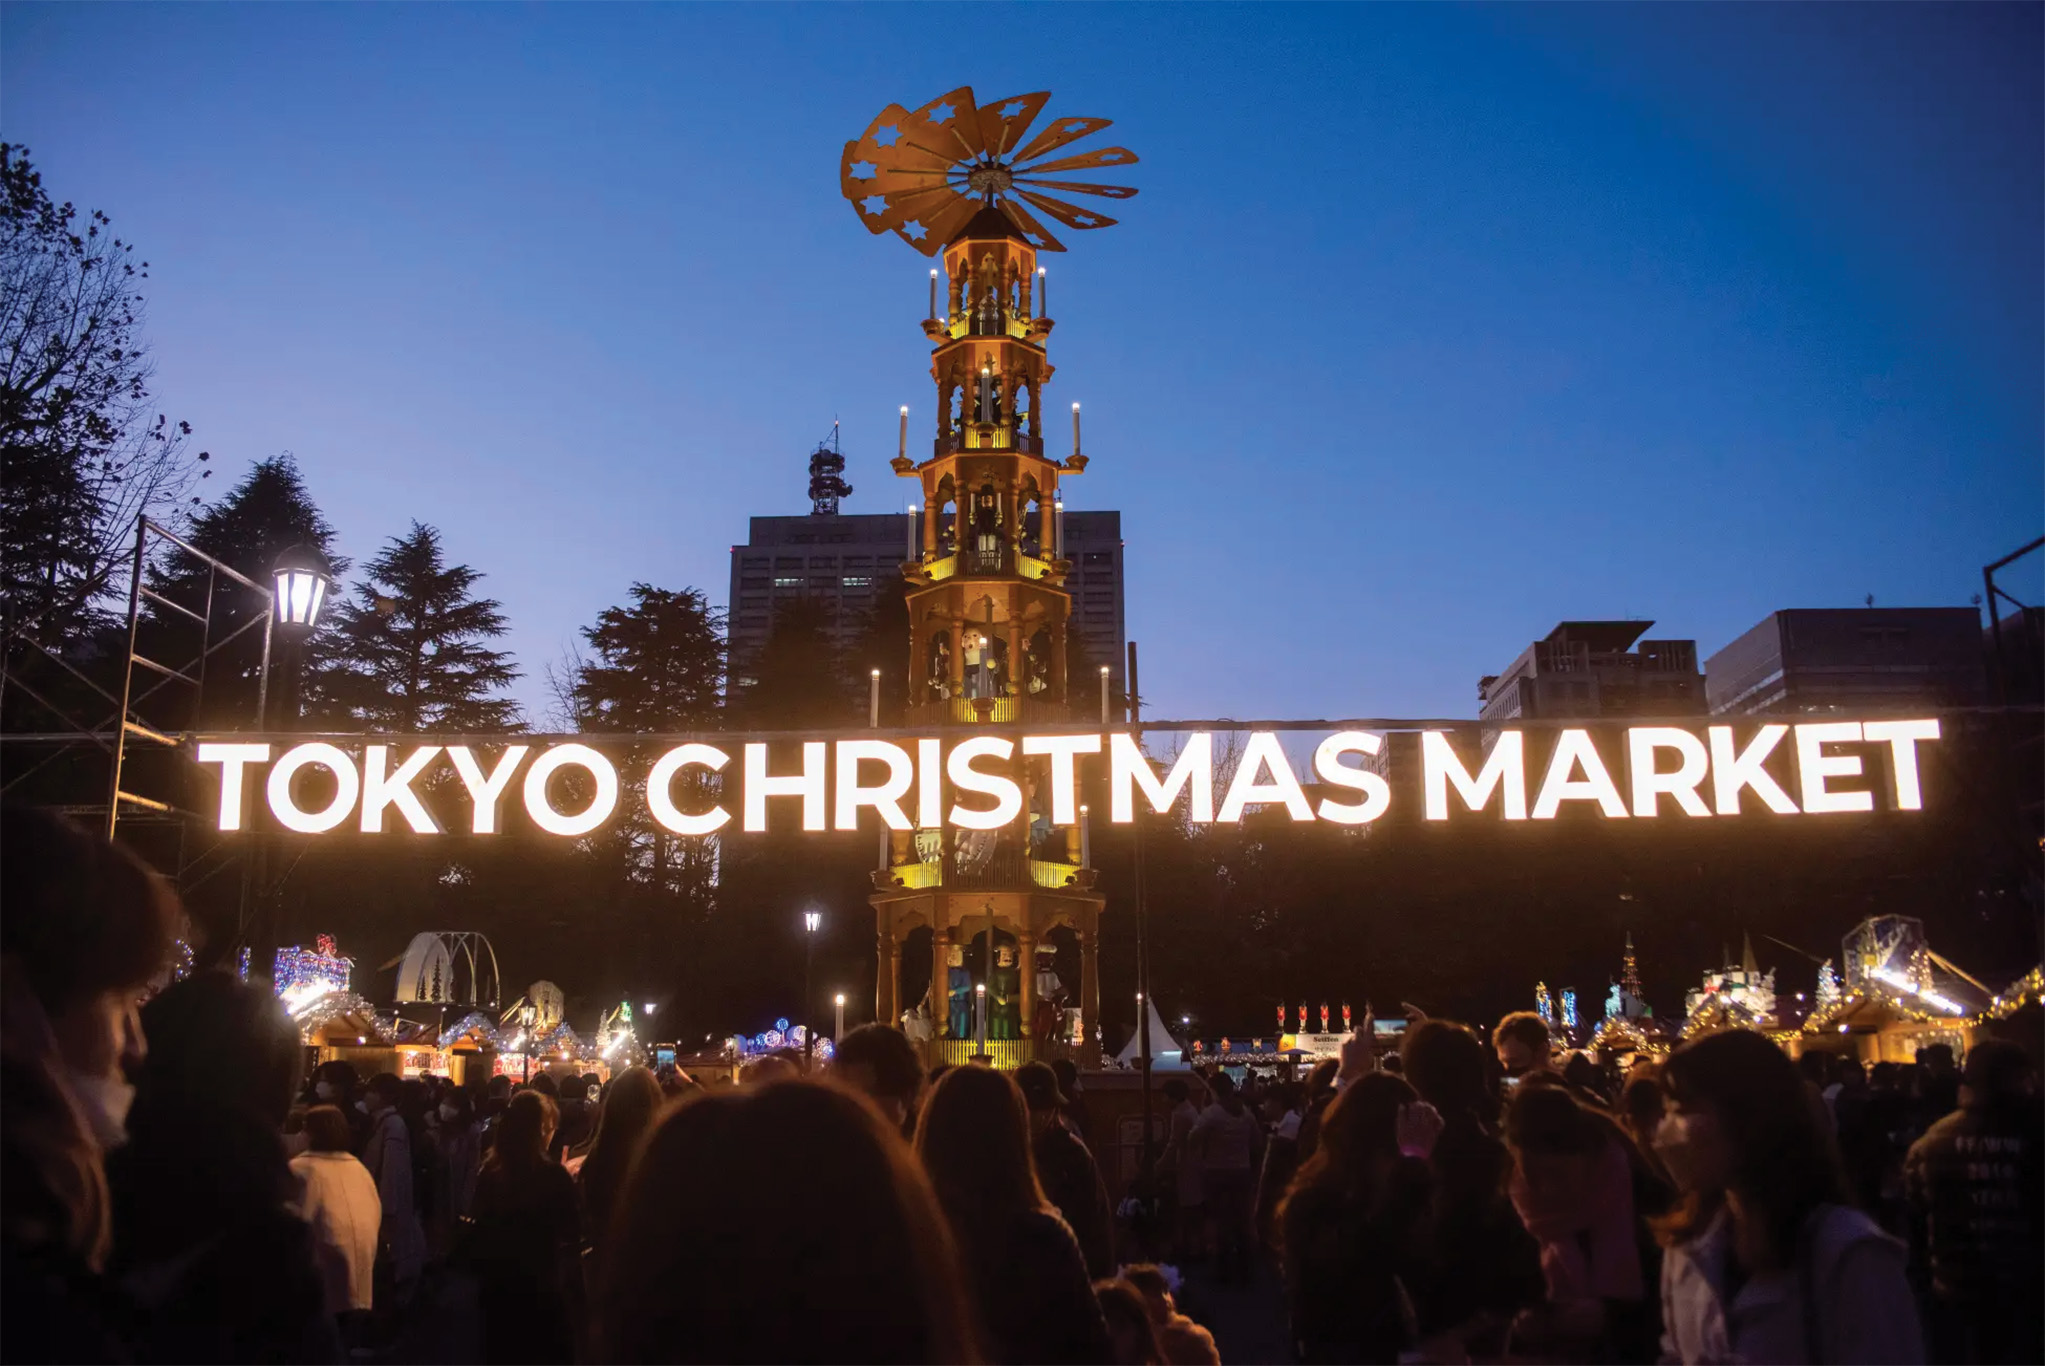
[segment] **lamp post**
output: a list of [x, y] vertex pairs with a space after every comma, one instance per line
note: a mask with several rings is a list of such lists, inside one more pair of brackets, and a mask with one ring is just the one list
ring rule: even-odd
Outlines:
[[804, 1071], [809, 1072], [814, 1049], [814, 1032], [811, 1014], [813, 953], [816, 932], [820, 929], [822, 916], [819, 911], [805, 911], [803, 918], [805, 933], [805, 967], [802, 1017], [805, 1035], [804, 1052]]
[[[299, 543], [279, 553], [272, 566], [271, 626], [282, 653], [275, 689], [266, 689], [259, 724], [265, 730], [295, 731], [299, 718], [304, 647], [318, 626], [333, 584], [331, 569], [323, 554], [314, 546]], [[282, 878], [272, 881], [269, 876], [272, 829], [263, 803], [252, 803], [251, 824], [254, 839], [245, 886], [252, 914], [247, 925], [251, 975], [266, 982], [273, 979], [278, 940], [282, 937], [281, 912]]]

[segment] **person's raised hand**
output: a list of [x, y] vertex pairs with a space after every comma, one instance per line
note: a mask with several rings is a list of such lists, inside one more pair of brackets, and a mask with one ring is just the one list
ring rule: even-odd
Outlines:
[[1340, 1053], [1340, 1063], [1337, 1080], [1338, 1086], [1345, 1085], [1371, 1072], [1375, 1066], [1370, 1032], [1366, 1030], [1354, 1033], [1342, 1042]]
[[1445, 1125], [1438, 1111], [1425, 1101], [1416, 1101], [1399, 1106], [1395, 1124], [1396, 1141], [1402, 1154], [1424, 1160], [1428, 1158]]

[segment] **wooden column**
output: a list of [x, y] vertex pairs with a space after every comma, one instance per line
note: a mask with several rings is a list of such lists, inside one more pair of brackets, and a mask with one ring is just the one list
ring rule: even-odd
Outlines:
[[1020, 698], [1026, 695], [1027, 679], [1027, 666], [1024, 652], [1023, 623], [1011, 614], [1006, 624], [1008, 647], [1008, 682], [1010, 694]]
[[877, 936], [877, 991], [876, 1018], [891, 1025], [898, 1024], [901, 1007], [899, 999], [899, 943], [894, 932], [894, 909], [890, 904], [876, 908], [883, 924]]
[[926, 491], [922, 530], [923, 553], [925, 561], [934, 560], [937, 556], [939, 529], [938, 522], [942, 509], [934, 492]]
[[896, 1027], [900, 1026], [900, 1015], [903, 1009], [901, 998], [901, 966], [902, 948], [900, 939], [891, 933], [888, 938], [887, 989], [893, 1012], [881, 1018], [883, 1023]]
[[934, 1038], [949, 1038], [948, 952], [950, 945], [950, 928], [933, 923], [931, 985], [929, 992]]
[[1098, 963], [1098, 930], [1089, 923], [1079, 934], [1082, 960], [1081, 995], [1082, 1024], [1086, 1038], [1082, 1056], [1090, 1059], [1105, 1049], [1101, 1038]]
[[1019, 1037], [1026, 1039], [1033, 1037], [1034, 992], [1035, 967], [1034, 962], [1035, 939], [1025, 927], [1017, 934], [1017, 947], [1020, 988], [1019, 1011]]

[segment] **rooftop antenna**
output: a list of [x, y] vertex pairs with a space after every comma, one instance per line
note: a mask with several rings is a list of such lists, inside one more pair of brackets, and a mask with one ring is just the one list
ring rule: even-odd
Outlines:
[[853, 492], [853, 488], [842, 477], [847, 464], [840, 448], [838, 419], [834, 419], [829, 437], [819, 443], [809, 460], [809, 493], [812, 500], [812, 516], [838, 516], [840, 500]]

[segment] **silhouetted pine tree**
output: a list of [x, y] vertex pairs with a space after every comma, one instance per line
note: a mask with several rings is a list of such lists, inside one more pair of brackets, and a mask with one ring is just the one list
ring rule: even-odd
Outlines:
[[367, 564], [350, 600], [335, 604], [331, 662], [308, 679], [308, 711], [376, 730], [470, 733], [518, 730], [524, 725], [516, 702], [496, 693], [520, 675], [508, 653], [487, 647], [507, 630], [498, 601], [472, 596], [482, 574], [465, 565], [446, 565], [437, 529], [415, 522], [407, 535], [395, 538]]

